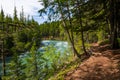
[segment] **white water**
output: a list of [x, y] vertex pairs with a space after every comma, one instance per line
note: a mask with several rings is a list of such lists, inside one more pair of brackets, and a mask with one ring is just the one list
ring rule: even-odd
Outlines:
[[38, 49], [38, 51], [42, 52], [43, 51], [44, 52], [46, 47], [51, 47], [49, 46], [56, 48], [56, 52], [60, 52], [63, 53], [69, 46], [68, 42], [64, 41], [60, 41], [48, 40], [44, 40], [41, 42], [43, 46]]

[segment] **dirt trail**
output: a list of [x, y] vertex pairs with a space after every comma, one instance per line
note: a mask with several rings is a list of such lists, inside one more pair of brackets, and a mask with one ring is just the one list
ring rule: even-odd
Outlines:
[[109, 49], [108, 45], [103, 46], [99, 46], [99, 47], [95, 45], [95, 46], [92, 47], [93, 51], [94, 51], [92, 56], [88, 59], [83, 62], [76, 68], [76, 70], [71, 71], [66, 74], [65, 76], [65, 80], [120, 80], [120, 50], [109, 50]]

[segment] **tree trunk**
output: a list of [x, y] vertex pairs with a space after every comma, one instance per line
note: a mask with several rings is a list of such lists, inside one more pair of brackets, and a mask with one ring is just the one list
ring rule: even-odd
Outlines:
[[[80, 56], [75, 48], [74, 41], [74, 35], [73, 37], [74, 33], [73, 30], [73, 26], [71, 18], [70, 14], [71, 16], [70, 12], [68, 3], [67, 2], [67, 7], [68, 15], [69, 23], [69, 27], [72, 29], [70, 30], [71, 34], [70, 39], [71, 37], [70, 41], [71, 39], [71, 43], [74, 54], [78, 55], [76, 56], [80, 58], [82, 56]], [[70, 34], [69, 33], [69, 35], [70, 35]]]
[[71, 44], [74, 54], [79, 58], [81, 58], [80, 54], [78, 53], [74, 45], [74, 41], [72, 40], [69, 32], [67, 28], [66, 30], [66, 24], [64, 20], [63, 19], [63, 23], [64, 29], [66, 32], [68, 36], [68, 38]]
[[[118, 38], [117, 33], [118, 35], [117, 30], [117, 8], [116, 4], [117, 4], [116, 0], [112, 0], [113, 6], [112, 8], [113, 10], [112, 14], [113, 20], [112, 24], [113, 22], [113, 28], [112, 41], [112, 49], [118, 49], [119, 48], [119, 44], [117, 38]], [[112, 6], [112, 5], [111, 4], [111, 6]]]
[[86, 55], [89, 55], [86, 50], [85, 46], [84, 35], [82, 22], [82, 17], [81, 19], [82, 15], [81, 16], [82, 11], [80, 9], [79, 3], [80, 4], [78, 0], [77, 1], [78, 14], [79, 19], [77, 20], [79, 20], [79, 24], [81, 29], [80, 31], [81, 33], [81, 37], [83, 50]]
[[112, 42], [111, 35], [112, 37], [112, 32], [110, 24], [110, 20], [108, 19], [106, 19], [106, 21], [108, 25], [108, 38], [110, 42]]
[[[58, 6], [60, 10], [61, 18], [63, 23], [63, 27], [66, 32], [68, 36], [68, 38], [70, 42], [74, 53], [78, 58], [81, 58], [80, 54], [77, 51], [74, 44], [73, 33], [71, 33], [71, 35], [70, 35], [70, 33], [67, 27], [67, 25], [64, 18], [64, 14], [63, 15], [62, 9], [59, 0], [58, 0]], [[71, 25], [72, 24], [70, 20], [70, 26], [73, 26]], [[69, 18], [71, 18], [69, 17]], [[70, 15], [69, 15], [70, 16]], [[72, 36], [71, 36], [72, 35]]]

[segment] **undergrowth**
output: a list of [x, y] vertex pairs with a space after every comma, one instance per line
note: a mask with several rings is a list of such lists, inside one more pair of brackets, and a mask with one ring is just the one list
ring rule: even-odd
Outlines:
[[78, 60], [75, 60], [67, 64], [66, 64], [53, 75], [55, 76], [53, 76], [48, 80], [64, 80], [64, 76], [70, 71], [74, 70], [75, 69], [79, 66], [81, 61], [79, 60], [81, 59], [76, 59]]
[[98, 41], [99, 45], [111, 44], [109, 43], [111, 42], [107, 39], [104, 40], [99, 42]]

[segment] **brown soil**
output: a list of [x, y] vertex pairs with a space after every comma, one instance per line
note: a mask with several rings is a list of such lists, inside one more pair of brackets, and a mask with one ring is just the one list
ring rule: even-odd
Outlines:
[[110, 50], [110, 49], [109, 45], [99, 46], [95, 44], [96, 45], [92, 46], [93, 55], [79, 65], [75, 70], [68, 72], [65, 76], [65, 80], [120, 80], [120, 49], [118, 50]]

